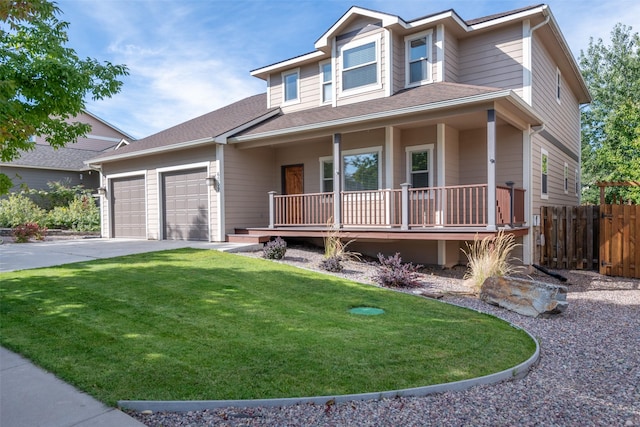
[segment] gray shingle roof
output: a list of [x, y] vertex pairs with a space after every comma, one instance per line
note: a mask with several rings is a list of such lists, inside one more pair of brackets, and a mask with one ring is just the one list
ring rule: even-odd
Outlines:
[[99, 152], [90, 150], [69, 148], [65, 148], [55, 149], [48, 145], [42, 144], [36, 144], [33, 150], [22, 152], [19, 158], [5, 165], [10, 166], [17, 166], [36, 167], [42, 169], [68, 170], [75, 171], [80, 171], [89, 169], [84, 162], [96, 156]]
[[337, 107], [325, 106], [279, 115], [237, 135], [253, 135], [295, 127], [305, 126], [349, 118], [393, 111], [416, 106], [430, 104], [474, 96], [504, 91], [505, 89], [441, 82], [403, 90], [389, 97], [376, 99]]
[[226, 133], [266, 114], [273, 109], [268, 109], [266, 93], [249, 97], [219, 109], [187, 121], [155, 134], [133, 142], [120, 148], [116, 151], [110, 150], [95, 158], [96, 162], [102, 157], [132, 153], [143, 150], [147, 150], [185, 142], [194, 141], [205, 138], [215, 137]]

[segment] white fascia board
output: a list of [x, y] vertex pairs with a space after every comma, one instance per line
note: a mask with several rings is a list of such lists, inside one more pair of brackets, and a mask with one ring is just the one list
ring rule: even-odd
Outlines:
[[335, 33], [344, 23], [354, 15], [358, 15], [365, 16], [382, 21], [382, 26], [385, 28], [395, 24], [399, 24], [406, 27], [406, 23], [402, 19], [397, 16], [365, 9], [355, 6], [353, 6], [327, 31], [316, 41], [315, 46], [316, 49], [322, 49], [327, 48]]
[[448, 11], [443, 13], [435, 15], [425, 18], [414, 21], [404, 25], [404, 28], [408, 29], [412, 29], [422, 27], [427, 25], [434, 24], [447, 18], [451, 18], [464, 30], [468, 32], [469, 28], [467, 24], [463, 21], [461, 19], [457, 14], [452, 11]]
[[281, 110], [278, 108], [269, 112], [246, 123], [215, 137], [213, 141], [218, 144], [227, 144], [228, 138], [235, 134], [243, 131], [249, 128], [281, 113]]
[[200, 139], [164, 146], [145, 149], [129, 153], [125, 153], [84, 161], [85, 164], [91, 167], [100, 164], [113, 161], [135, 158], [149, 155], [174, 151], [194, 147], [211, 143], [215, 143], [215, 140], [212, 136]]
[[384, 118], [390, 118], [410, 114], [460, 106], [493, 101], [501, 99], [508, 99], [518, 106], [525, 110], [534, 117], [539, 117], [516, 93], [508, 89], [486, 94], [476, 95], [468, 97], [402, 108], [395, 110], [386, 111], [334, 120], [278, 130], [270, 131], [253, 135], [241, 136], [229, 138], [229, 142], [234, 143], [246, 142], [271, 137], [346, 125]]
[[321, 57], [326, 56], [325, 52], [318, 50], [313, 52], [297, 57], [277, 63], [261, 68], [254, 70], [250, 72], [251, 76], [265, 79], [268, 74], [281, 70], [297, 66], [301, 63], [317, 59]]
[[541, 6], [514, 14], [502, 17], [479, 23], [474, 25], [468, 26], [469, 30], [478, 30], [489, 27], [506, 23], [513, 21], [518, 21], [526, 19], [534, 15], [542, 13], [544, 15], [548, 14], [548, 5], [541, 5]]

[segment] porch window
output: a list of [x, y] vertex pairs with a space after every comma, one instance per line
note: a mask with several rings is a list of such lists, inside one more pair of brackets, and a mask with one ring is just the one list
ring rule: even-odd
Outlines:
[[379, 178], [380, 174], [379, 167], [379, 152], [365, 152], [358, 154], [343, 155], [343, 163], [344, 191], [351, 191], [377, 190], [379, 186]]
[[344, 91], [358, 88], [366, 86], [378, 84], [378, 42], [377, 38], [372, 41], [368, 37], [364, 42], [358, 41], [359, 45], [349, 44], [344, 46], [341, 53], [342, 73], [342, 90]]
[[332, 101], [333, 97], [333, 83], [332, 66], [330, 61], [320, 64], [321, 89], [322, 99], [321, 103], [327, 103]]
[[545, 149], [541, 149], [541, 198], [546, 199], [548, 198], [548, 153]]
[[[367, 148], [361, 149], [344, 151], [342, 158], [343, 167], [342, 172], [342, 183], [344, 191], [359, 191], [376, 190], [380, 188], [381, 166], [379, 161], [381, 153], [381, 148]], [[332, 157], [320, 157], [321, 177], [321, 186], [322, 192], [330, 192], [334, 191], [333, 172], [334, 166]]]
[[333, 162], [331, 158], [321, 159], [321, 192], [333, 192]]
[[407, 86], [420, 84], [431, 80], [430, 71], [430, 60], [429, 56], [430, 52], [431, 36], [431, 31], [411, 36], [405, 38], [406, 44], [406, 76]]
[[433, 154], [433, 144], [429, 144], [427, 145], [415, 146], [406, 148], [407, 154], [407, 181], [412, 184], [412, 188], [424, 188], [432, 186]]
[[283, 86], [283, 103], [292, 103], [299, 102], [299, 70], [296, 69], [292, 72], [286, 72], [282, 74]]

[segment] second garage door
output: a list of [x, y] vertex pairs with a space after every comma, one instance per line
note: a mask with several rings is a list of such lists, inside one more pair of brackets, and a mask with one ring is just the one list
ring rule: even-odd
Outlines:
[[163, 211], [164, 239], [171, 240], [196, 240], [209, 241], [209, 207], [208, 187], [206, 182], [207, 172], [205, 168], [185, 171], [177, 171], [167, 172], [162, 175], [163, 195]]

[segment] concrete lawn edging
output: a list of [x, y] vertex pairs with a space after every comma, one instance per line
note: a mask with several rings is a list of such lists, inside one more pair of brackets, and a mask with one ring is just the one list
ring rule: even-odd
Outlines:
[[507, 380], [524, 378], [528, 373], [530, 368], [536, 364], [540, 355], [540, 347], [538, 342], [528, 331], [515, 325], [510, 326], [523, 331], [535, 342], [535, 350], [532, 356], [525, 361], [515, 366], [496, 373], [470, 379], [434, 385], [397, 390], [343, 395], [287, 398], [230, 400], [163, 401], [139, 400], [118, 400], [118, 407], [125, 410], [130, 410], [142, 413], [147, 411], [156, 412], [184, 412], [231, 407], [266, 407], [289, 406], [311, 403], [321, 405], [354, 401], [376, 400], [386, 398], [409, 397], [422, 397], [430, 394], [441, 393], [449, 391], [461, 391], [475, 386], [492, 384]]

